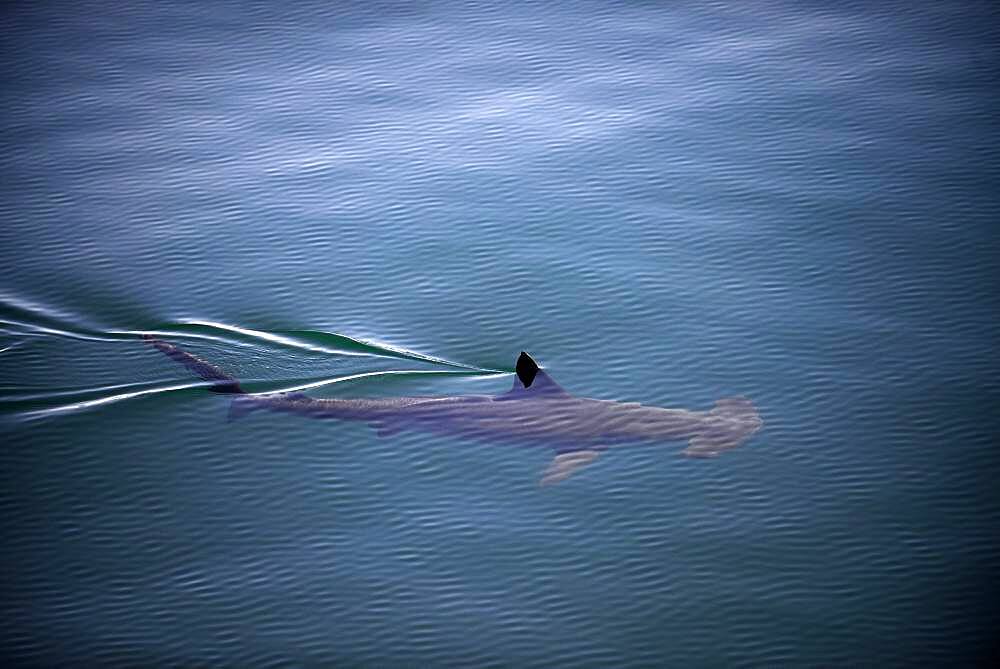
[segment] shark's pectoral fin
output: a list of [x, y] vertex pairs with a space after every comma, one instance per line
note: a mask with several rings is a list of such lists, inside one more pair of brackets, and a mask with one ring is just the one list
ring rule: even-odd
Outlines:
[[548, 485], [562, 481], [597, 458], [599, 451], [595, 450], [580, 450], [561, 453], [555, 456], [540, 480], [540, 485]]

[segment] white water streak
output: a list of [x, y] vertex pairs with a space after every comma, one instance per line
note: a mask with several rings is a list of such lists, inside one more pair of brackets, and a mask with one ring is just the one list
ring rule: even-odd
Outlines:
[[27, 412], [20, 415], [25, 418], [40, 418], [55, 414], [87, 409], [102, 405], [126, 400], [141, 396], [191, 388], [204, 387], [209, 384], [200, 381], [199, 383], [188, 383], [147, 389], [103, 397], [91, 400], [82, 401], [45, 409]]
[[[265, 396], [307, 390], [361, 378], [386, 375], [415, 374], [456, 374], [465, 375], [460, 372], [444, 372], [436, 370], [384, 370], [386, 371], [368, 372], [326, 379], [301, 385], [272, 391], [256, 393], [249, 393], [250, 396]], [[498, 372], [488, 371], [483, 376], [492, 376], [506, 374], [506, 372]]]
[[8, 319], [0, 319], [0, 324], [11, 325], [25, 328], [29, 331], [17, 333], [21, 336], [32, 336], [36, 334], [46, 334], [87, 341], [117, 341], [117, 339], [110, 337], [101, 337], [96, 335], [86, 334], [59, 329], [41, 325]]
[[[363, 356], [378, 355], [378, 352], [360, 352], [324, 347], [308, 343], [286, 336], [212, 321], [186, 320], [186, 324], [208, 327], [224, 330], [295, 348], [329, 354]], [[478, 371], [496, 372], [499, 370], [488, 370], [427, 355], [385, 343], [372, 340], [363, 340], [336, 333], [327, 333], [354, 342], [360, 345], [382, 350], [389, 353], [429, 362]]]
[[191, 325], [208, 327], [228, 331], [295, 348], [329, 354], [345, 354], [364, 355], [356, 353], [344, 351], [317, 346], [303, 342], [284, 336], [243, 327], [210, 321], [192, 320], [186, 320], [181, 322]]
[[[22, 413], [21, 417], [29, 420], [47, 417], [51, 415], [83, 410], [153, 394], [204, 387], [210, 387], [212, 383], [202, 382], [188, 382], [188, 383], [144, 389], [123, 393]], [[361, 378], [388, 375], [432, 374], [441, 375], [466, 375], [462, 372], [444, 372], [437, 370], [384, 370], [386, 371], [368, 372], [331, 378], [290, 387], [264, 392], [242, 394], [241, 396], [269, 396], [312, 389]], [[85, 392], [93, 390], [105, 390], [123, 386], [107, 386], [105, 387], [72, 392]], [[488, 372], [483, 376], [493, 376], [507, 374], [504, 372]]]

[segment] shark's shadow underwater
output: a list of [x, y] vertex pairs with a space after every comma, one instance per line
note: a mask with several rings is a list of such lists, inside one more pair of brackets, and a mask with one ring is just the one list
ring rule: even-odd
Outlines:
[[610, 446], [688, 439], [688, 446], [680, 453], [694, 457], [711, 457], [738, 446], [763, 425], [751, 400], [741, 397], [718, 400], [713, 409], [701, 412], [575, 397], [565, 391], [523, 351], [516, 362], [516, 377], [511, 391], [495, 396], [422, 397], [315, 399], [301, 393], [248, 394], [235, 379], [221, 369], [177, 347], [149, 335], [142, 336], [148, 343], [212, 384], [211, 391], [235, 395], [230, 411], [231, 419], [262, 408], [317, 418], [366, 421], [383, 437], [407, 428], [435, 433], [454, 434], [483, 440], [536, 444], [554, 449], [557, 454], [541, 478], [542, 485], [561, 481], [589, 463]]

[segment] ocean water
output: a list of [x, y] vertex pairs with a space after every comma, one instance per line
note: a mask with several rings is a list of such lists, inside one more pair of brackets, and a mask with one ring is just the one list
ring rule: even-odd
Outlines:
[[[993, 570], [998, 556], [996, 289], [1000, 207], [996, 79], [1000, 20], [994, 3], [590, 2], [515, 3], [171, 2], [16, 3], [1, 13], [3, 68], [0, 174], [0, 614], [0, 652], [7, 666], [987, 666], [1000, 614]], [[765, 426], [744, 445], [713, 460], [679, 458], [683, 443], [615, 449], [564, 483], [538, 486], [552, 451], [408, 432], [382, 438], [363, 425], [265, 413], [228, 422], [228, 401], [138, 339], [150, 331], [226, 369], [257, 391], [367, 375], [310, 389], [315, 397], [490, 394], [509, 389], [515, 356], [525, 349], [574, 395], [705, 410], [717, 399], [741, 393], [756, 403]]]

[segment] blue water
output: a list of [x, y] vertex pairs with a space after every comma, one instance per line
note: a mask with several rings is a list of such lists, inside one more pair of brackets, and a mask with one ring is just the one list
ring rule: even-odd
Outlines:
[[[993, 569], [998, 555], [996, 299], [1000, 166], [995, 78], [1000, 19], [992, 3], [291, 3], [18, 3], [3, 10], [0, 181], [0, 616], [0, 652], [7, 665], [34, 666], [820, 666], [987, 665], [1000, 616]], [[493, 393], [509, 389], [515, 355], [527, 349], [570, 393], [701, 411], [723, 396], [746, 395], [757, 405], [765, 427], [743, 446], [712, 460], [679, 458], [683, 443], [612, 451], [562, 484], [538, 486], [551, 452], [410, 432], [379, 439], [368, 426], [269, 414], [227, 423], [228, 402], [137, 338], [150, 330], [225, 369], [259, 391], [382, 371], [438, 371], [452, 374], [373, 375], [314, 388], [313, 397]]]

